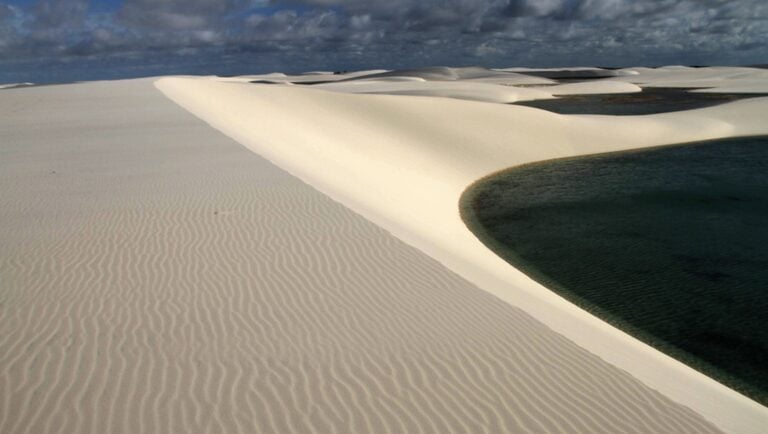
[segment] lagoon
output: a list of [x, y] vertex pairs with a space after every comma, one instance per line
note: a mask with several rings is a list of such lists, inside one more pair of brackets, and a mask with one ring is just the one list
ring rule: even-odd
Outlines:
[[723, 140], [540, 162], [506, 170], [478, 181], [462, 197], [462, 213], [471, 230], [501, 257], [574, 303], [687, 364], [764, 404], [768, 403], [768, 138], [764, 137]]

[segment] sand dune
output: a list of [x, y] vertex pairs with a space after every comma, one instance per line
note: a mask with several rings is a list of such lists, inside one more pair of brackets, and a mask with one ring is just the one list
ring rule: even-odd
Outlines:
[[607, 69], [595, 67], [577, 67], [555, 68], [538, 68], [515, 67], [509, 68], [496, 69], [500, 71], [514, 72], [527, 75], [553, 79], [561, 79], [565, 78], [572, 79], [591, 79], [613, 77], [636, 74], [636, 72], [629, 70], [623, 70]]
[[[471, 81], [427, 81], [420, 78], [391, 76], [378, 79], [346, 81], [314, 85], [313, 88], [328, 90], [338, 92], [422, 96], [429, 96], [451, 98], [499, 103], [503, 104], [524, 101], [553, 98], [546, 88], [537, 89], [507, 86]], [[614, 88], [621, 86], [635, 86], [630, 84], [620, 83], [612, 83]]]
[[33, 83], [28, 82], [25, 82], [21, 83], [10, 83], [0, 84], [0, 89], [8, 89], [25, 87], [32, 86], [35, 84]]
[[216, 78], [221, 81], [246, 83], [251, 82], [257, 82], [277, 84], [304, 84], [318, 82], [328, 82], [350, 80], [365, 76], [387, 72], [386, 70], [367, 70], [363, 71], [355, 71], [342, 73], [324, 72], [307, 73], [296, 75], [288, 75], [284, 73], [274, 73], [225, 77]]
[[717, 67], [697, 68], [679, 66], [675, 67], [649, 68], [630, 68], [623, 70], [634, 74], [608, 79], [611, 80], [624, 81], [648, 87], [708, 88], [704, 92], [743, 93], [768, 93], [768, 71], [760, 68], [740, 67]]
[[527, 88], [530, 90], [538, 90], [549, 93], [556, 96], [571, 95], [602, 94], [609, 94], [632, 93], [641, 92], [642, 88], [632, 83], [608, 81], [604, 80], [594, 80], [596, 81], [581, 82], [562, 84], [550, 86], [531, 88]]
[[[276, 73], [219, 78], [221, 81], [236, 82], [250, 82], [266, 84], [312, 84], [316, 83], [343, 84], [353, 85], [360, 81], [364, 83], [419, 82], [441, 82], [447, 87], [452, 84], [465, 87], [472, 83], [484, 83], [490, 85], [517, 86], [557, 84], [553, 80], [546, 78], [512, 72], [475, 67], [452, 68], [448, 67], [428, 67], [422, 68], [399, 70], [374, 70], [337, 73], [316, 72], [311, 74], [291, 75]], [[482, 93], [483, 89], [481, 84], [477, 91]]]
[[[678, 404], [549, 329], [526, 312], [484, 292], [415, 249], [215, 131], [165, 98], [148, 79], [7, 90], [0, 102], [0, 331], [0, 433], [90, 432], [260, 432], [265, 433], [458, 432], [716, 432], [716, 428], [692, 410]], [[260, 93], [262, 87], [201, 81], [218, 88]], [[184, 90], [198, 80], [173, 79], [165, 84]], [[335, 116], [309, 101], [307, 114]], [[304, 92], [356, 99], [360, 97], [297, 89]]]
[[[326, 83], [315, 84], [314, 88], [338, 92], [441, 97], [506, 104], [522, 101], [553, 98], [552, 94], [545, 88], [534, 89], [529, 87], [516, 87], [520, 85], [533, 85], [554, 84], [553, 80], [508, 72], [498, 71], [475, 67], [454, 68], [444, 67], [433, 67], [405, 70], [397, 70], [361, 75], [353, 75], [341, 80], [330, 80]], [[621, 89], [625, 92], [628, 87], [639, 88], [629, 83], [609, 83], [604, 89]]]
[[524, 85], [527, 84], [541, 84], [552, 83], [552, 80], [533, 76], [506, 71], [489, 69], [480, 67], [425, 67], [421, 68], [396, 70], [364, 75], [359, 75], [355, 78], [362, 79], [377, 79], [391, 77], [417, 77], [429, 81], [478, 81], [499, 82], [511, 85], [512, 84]]
[[165, 78], [156, 83], [172, 99], [217, 128], [436, 259], [481, 288], [532, 314], [536, 319], [666, 395], [704, 415], [729, 432], [760, 432], [768, 422], [767, 409], [579, 310], [495, 256], [468, 231], [459, 216], [458, 201], [465, 188], [480, 177], [514, 165], [553, 158], [731, 136], [768, 133], [765, 115], [768, 98], [758, 98], [705, 109], [648, 116], [563, 116], [532, 108], [439, 98], [378, 95], [352, 95], [291, 86], [246, 86], [203, 79]]

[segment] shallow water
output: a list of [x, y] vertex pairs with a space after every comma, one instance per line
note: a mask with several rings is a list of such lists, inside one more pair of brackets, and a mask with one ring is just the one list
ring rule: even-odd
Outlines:
[[725, 140], [542, 162], [502, 171], [475, 184], [462, 198], [463, 214], [471, 229], [501, 257], [570, 300], [632, 334], [764, 404], [768, 404], [768, 137]]
[[702, 108], [748, 98], [766, 96], [765, 94], [703, 93], [690, 93], [691, 89], [669, 88], [644, 88], [642, 92], [636, 93], [616, 94], [578, 95], [560, 97], [556, 99], [519, 102], [514, 104], [538, 108], [562, 114], [599, 114], [622, 115], [641, 115]]

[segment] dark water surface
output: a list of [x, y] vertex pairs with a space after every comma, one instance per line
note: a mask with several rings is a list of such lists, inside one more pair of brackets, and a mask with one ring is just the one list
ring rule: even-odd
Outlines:
[[717, 105], [741, 99], [764, 96], [767, 94], [705, 93], [690, 93], [691, 89], [669, 88], [644, 88], [642, 92], [622, 94], [608, 94], [564, 96], [557, 99], [520, 102], [514, 104], [538, 108], [562, 114], [599, 114], [622, 115], [640, 115], [694, 109]]
[[762, 403], [768, 405], [768, 137], [753, 137], [541, 162], [504, 171], [479, 181], [462, 197], [462, 213], [470, 228], [501, 257], [573, 302], [678, 359]]

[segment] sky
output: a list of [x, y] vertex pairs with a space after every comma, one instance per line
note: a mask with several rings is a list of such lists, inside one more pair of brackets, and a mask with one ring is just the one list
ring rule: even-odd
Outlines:
[[459, 66], [478, 65], [490, 67], [530, 66], [534, 67], [577, 66], [738, 65], [768, 64], [768, 0], [289, 0], [0, 0], [0, 82], [51, 82], [173, 74], [239, 74], [284, 71], [386, 69], [428, 66]]

